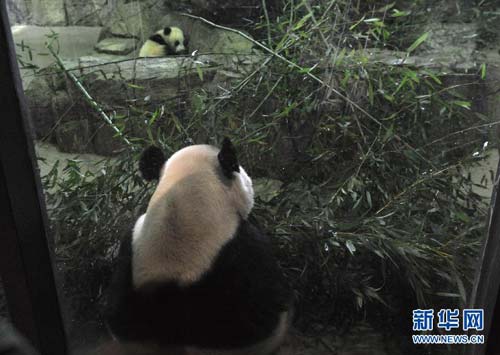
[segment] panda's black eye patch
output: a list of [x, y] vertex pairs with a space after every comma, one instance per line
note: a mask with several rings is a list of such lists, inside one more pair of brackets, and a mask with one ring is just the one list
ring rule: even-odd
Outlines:
[[177, 46], [181, 43], [179, 41], [175, 41], [174, 45], [175, 43], [175, 46]]

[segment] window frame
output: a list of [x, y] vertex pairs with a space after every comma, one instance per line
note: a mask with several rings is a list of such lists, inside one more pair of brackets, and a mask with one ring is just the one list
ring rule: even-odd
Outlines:
[[500, 160], [497, 167], [489, 209], [489, 216], [487, 236], [484, 240], [479, 260], [478, 261], [476, 273], [469, 304], [469, 308], [484, 309], [484, 331], [480, 333], [485, 335], [485, 345], [471, 345], [467, 347], [466, 355], [490, 355], [500, 354], [500, 255], [500, 195], [498, 192], [498, 186], [500, 178]]
[[28, 121], [28, 111], [22, 87], [14, 44], [9, 23], [5, 1], [0, 1], [0, 180], [0, 272], [12, 322], [21, 333], [26, 336], [42, 355], [63, 355], [67, 354], [66, 335], [63, 320], [59, 305], [59, 297], [54, 276], [52, 251], [47, 232], [48, 221], [36, 159]]

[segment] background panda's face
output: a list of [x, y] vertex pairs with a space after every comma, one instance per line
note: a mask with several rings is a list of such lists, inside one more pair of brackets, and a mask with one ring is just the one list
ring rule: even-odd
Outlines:
[[177, 27], [167, 27], [161, 32], [165, 40], [170, 47], [170, 51], [176, 54], [187, 53], [188, 39], [184, 35], [183, 31]]

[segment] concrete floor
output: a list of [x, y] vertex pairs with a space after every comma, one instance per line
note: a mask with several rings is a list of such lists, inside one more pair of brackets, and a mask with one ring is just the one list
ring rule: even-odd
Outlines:
[[62, 173], [66, 160], [78, 160], [81, 165], [82, 173], [89, 171], [96, 174], [102, 167], [101, 162], [108, 157], [99, 156], [99, 155], [84, 153], [86, 154], [70, 153], [65, 153], [58, 150], [57, 147], [52, 144], [43, 142], [36, 142], [35, 147], [36, 153], [38, 157], [43, 158], [38, 164], [41, 176], [47, 175], [57, 161], [60, 161], [59, 172]]
[[[80, 57], [95, 54], [94, 46], [97, 42], [102, 29], [101, 27], [88, 27], [82, 26], [60, 27], [44, 27], [28, 25], [17, 25], [11, 27], [14, 40], [16, 44], [16, 53], [24, 62], [29, 62], [41, 68], [45, 68], [54, 62], [54, 58], [50, 54], [46, 47], [46, 43], [52, 40], [48, 37], [56, 33], [57, 39], [53, 44], [53, 48], [57, 50], [60, 57], [67, 60], [76, 59]], [[25, 90], [34, 75], [32, 70], [28, 69], [21, 69], [21, 75]]]

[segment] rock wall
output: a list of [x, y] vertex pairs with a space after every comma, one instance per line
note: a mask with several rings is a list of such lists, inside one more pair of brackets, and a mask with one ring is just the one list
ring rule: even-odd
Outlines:
[[[241, 25], [241, 18], [258, 19], [261, 14], [261, 0], [178, 0], [174, 2], [162, 0], [74, 0], [7, 0], [11, 24], [31, 24], [45, 26], [77, 25], [82, 26], [104, 26], [108, 23], [110, 16], [132, 14], [129, 10], [135, 11], [139, 9], [146, 10], [143, 25], [149, 25], [150, 19], [147, 8], [161, 9], [161, 12], [155, 12], [152, 24], [163, 16], [167, 11], [187, 12], [203, 16], [222, 24], [236, 24]], [[278, 0], [267, 0], [268, 12], [272, 14], [277, 13], [280, 8]]]
[[[95, 26], [102, 26], [119, 5], [124, 4], [127, 0], [22, 0], [7, 0], [7, 6], [9, 13], [11, 24], [30, 24], [42, 26], [62, 26], [66, 25]], [[156, 0], [156, 2], [164, 2], [161, 0]]]
[[13, 25], [18, 24], [25, 24], [31, 22], [31, 0], [7, 0], [6, 5], [10, 23]]

